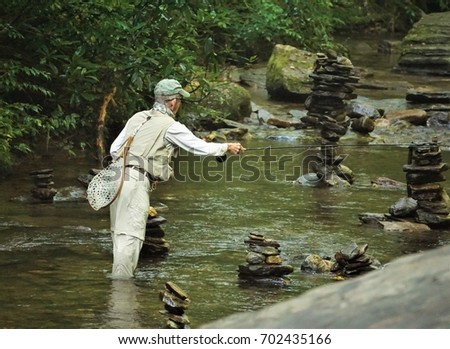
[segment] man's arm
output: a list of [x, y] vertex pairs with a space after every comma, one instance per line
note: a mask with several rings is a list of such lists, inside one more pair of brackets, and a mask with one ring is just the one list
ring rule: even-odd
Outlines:
[[195, 155], [204, 155], [221, 156], [225, 154], [229, 150], [229, 143], [215, 143], [207, 142], [197, 137], [184, 125], [178, 122], [176, 122], [168, 128], [165, 137], [168, 141], [191, 153]]

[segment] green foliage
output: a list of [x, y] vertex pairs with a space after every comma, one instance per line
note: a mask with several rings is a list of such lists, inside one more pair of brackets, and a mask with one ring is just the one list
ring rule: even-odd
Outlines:
[[342, 20], [336, 23], [336, 29], [354, 30], [358, 28], [371, 28], [372, 31], [379, 32], [399, 32], [404, 33], [410, 29], [415, 22], [420, 19], [423, 13], [446, 11], [450, 10], [450, 3], [446, 0], [368, 0], [364, 1], [342, 0], [334, 0], [334, 15]]
[[[431, 8], [431, 1], [385, 1], [317, 0], [313, 1], [289, 0], [134, 0], [127, 1], [113, 0], [84, 1], [80, 0], [17, 0], [2, 3], [0, 16], [0, 166], [8, 166], [13, 161], [11, 154], [32, 152], [34, 144], [44, 141], [48, 146], [56, 144], [74, 154], [77, 149], [87, 149], [94, 146], [99, 112], [106, 96], [115, 90], [112, 102], [108, 106], [107, 131], [114, 125], [119, 127], [135, 112], [152, 104], [152, 91], [156, 82], [163, 78], [176, 78], [186, 85], [191, 81], [201, 82], [196, 88], [202, 89], [219, 74], [221, 66], [231, 63], [241, 65], [267, 59], [276, 43], [282, 43], [313, 51], [333, 46], [331, 34], [336, 28], [370, 21], [382, 21], [383, 25], [390, 25], [385, 12], [379, 10], [385, 6], [396, 21], [406, 16], [412, 21], [417, 17], [418, 9]], [[449, 7], [444, 0], [435, 0], [441, 8]]]

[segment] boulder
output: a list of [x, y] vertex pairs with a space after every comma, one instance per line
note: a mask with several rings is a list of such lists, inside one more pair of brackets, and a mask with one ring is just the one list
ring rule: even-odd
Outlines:
[[402, 120], [406, 121], [416, 126], [421, 125], [425, 126], [428, 118], [428, 116], [426, 111], [422, 109], [407, 109], [405, 110], [393, 112], [386, 114], [385, 118], [391, 122], [392, 123], [395, 121]]
[[[251, 97], [248, 90], [236, 83], [232, 82], [221, 81], [219, 82], [211, 82], [209, 93], [205, 98], [200, 101], [200, 106], [212, 109], [221, 113], [224, 118], [240, 122], [251, 115], [252, 110], [251, 103]], [[193, 98], [199, 97], [194, 93]]]
[[445, 12], [425, 14], [413, 27], [403, 39], [401, 45], [401, 54], [394, 71], [412, 74], [439, 75], [446, 76], [450, 76], [450, 11]]
[[304, 51], [288, 45], [282, 45], [278, 44], [274, 48], [267, 66], [266, 79], [266, 87], [269, 94], [273, 99], [284, 100], [294, 100], [300, 102], [304, 102], [311, 92], [312, 82], [309, 75], [313, 72], [316, 56], [310, 52]]

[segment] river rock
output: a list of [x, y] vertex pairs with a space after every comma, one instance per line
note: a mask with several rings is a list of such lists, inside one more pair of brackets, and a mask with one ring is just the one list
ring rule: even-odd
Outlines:
[[387, 177], [381, 176], [371, 180], [372, 187], [377, 188], [395, 189], [399, 189], [401, 190], [406, 189], [406, 183], [395, 180]]
[[389, 215], [382, 213], [376, 213], [364, 212], [357, 215], [362, 224], [377, 225], [382, 221], [386, 221], [389, 219]]
[[265, 256], [259, 253], [249, 252], [247, 255], [246, 260], [248, 264], [260, 264], [265, 262], [266, 258]]
[[356, 132], [364, 134], [368, 134], [374, 130], [375, 128], [375, 124], [374, 120], [369, 117], [365, 116], [361, 117], [353, 120], [351, 124], [351, 128]]
[[413, 217], [418, 207], [418, 204], [416, 200], [411, 197], [404, 197], [397, 201], [394, 205], [390, 206], [389, 211], [390, 214], [395, 217]]
[[239, 276], [244, 278], [248, 277], [252, 277], [254, 279], [260, 277], [268, 277], [273, 276], [278, 277], [283, 276], [289, 274], [293, 272], [293, 267], [289, 265], [271, 264], [260, 264], [256, 265], [255, 264], [251, 265], [239, 265], [238, 268]]
[[385, 118], [390, 121], [391, 124], [398, 120], [402, 120], [407, 121], [416, 126], [420, 125], [425, 126], [428, 118], [428, 115], [426, 111], [422, 109], [407, 109], [407, 110], [392, 112], [385, 114]]
[[429, 111], [427, 112], [429, 116], [427, 120], [427, 127], [437, 129], [450, 129], [450, 112], [442, 111]]
[[388, 232], [394, 232], [415, 233], [427, 231], [431, 231], [431, 228], [427, 224], [419, 223], [414, 221], [406, 220], [400, 220], [384, 220], [378, 222], [379, 227]]
[[352, 118], [368, 117], [371, 118], [376, 119], [381, 117], [380, 112], [380, 111], [371, 105], [366, 104], [356, 101], [352, 101], [348, 104], [347, 109], [347, 115]]
[[300, 102], [304, 102], [311, 92], [311, 82], [310, 74], [313, 70], [315, 60], [315, 56], [310, 52], [304, 51], [288, 45], [276, 44], [267, 65], [266, 78], [266, 88], [271, 98], [282, 100], [294, 100]]
[[308, 273], [323, 273], [330, 272], [334, 264], [334, 262], [323, 258], [318, 255], [314, 254], [311, 254], [306, 257], [301, 264], [301, 270]]
[[400, 50], [401, 54], [395, 67], [394, 71], [403, 73], [437, 75], [450, 76], [450, 11], [436, 13], [424, 14], [421, 19], [417, 22], [407, 34], [402, 41]]
[[198, 95], [198, 92], [191, 92], [194, 98], [198, 98], [202, 107], [208, 108], [221, 111], [221, 113], [227, 116], [227, 119], [240, 122], [251, 115], [251, 99], [249, 91], [235, 82], [219, 81], [217, 82], [210, 82], [208, 89], [208, 94], [205, 96]]
[[277, 126], [275, 127], [284, 128], [288, 128], [294, 125], [288, 120], [283, 119], [278, 117], [272, 117], [267, 120], [267, 124]]

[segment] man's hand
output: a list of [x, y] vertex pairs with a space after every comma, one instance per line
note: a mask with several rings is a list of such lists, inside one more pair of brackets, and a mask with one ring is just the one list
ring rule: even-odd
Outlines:
[[228, 143], [228, 146], [227, 151], [232, 154], [236, 154], [243, 153], [246, 149], [239, 143]]

